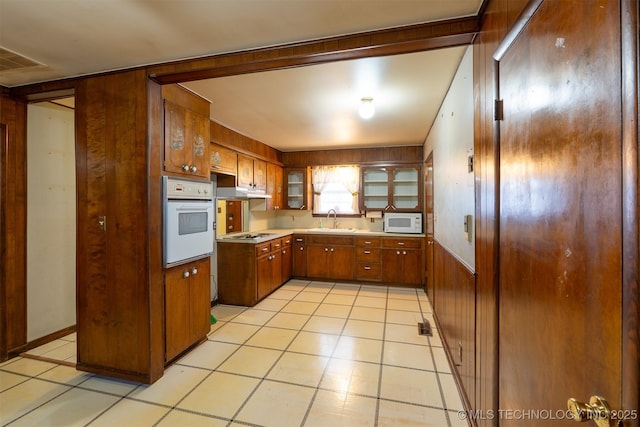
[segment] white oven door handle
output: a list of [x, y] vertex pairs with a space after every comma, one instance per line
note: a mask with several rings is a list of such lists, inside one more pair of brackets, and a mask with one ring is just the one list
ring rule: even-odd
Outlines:
[[177, 211], [198, 211], [207, 210], [212, 205], [207, 204], [199, 205], [195, 205], [191, 204], [193, 205], [186, 205], [178, 206], [174, 209]]

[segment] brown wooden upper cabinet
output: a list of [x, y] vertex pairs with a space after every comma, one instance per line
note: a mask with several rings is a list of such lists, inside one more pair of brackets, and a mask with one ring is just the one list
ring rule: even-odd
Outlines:
[[284, 168], [284, 185], [285, 193], [284, 197], [285, 209], [308, 210], [311, 208], [310, 179], [310, 168]]
[[234, 151], [214, 143], [210, 143], [210, 172], [226, 174], [235, 176], [237, 173], [237, 153]]
[[237, 186], [243, 188], [260, 191], [266, 191], [267, 184], [266, 169], [266, 161], [255, 159], [244, 155], [238, 154], [237, 159]]
[[208, 117], [165, 99], [164, 104], [165, 143], [164, 162], [164, 171], [171, 173], [208, 178], [210, 173], [209, 156], [209, 142], [210, 126]]
[[422, 181], [421, 174], [421, 165], [416, 164], [397, 166], [371, 166], [361, 167], [360, 196], [360, 211], [387, 211], [391, 212], [414, 211], [422, 211], [423, 205], [420, 185]]
[[266, 193], [272, 197], [266, 200], [267, 206], [267, 210], [278, 210], [283, 208], [284, 195], [283, 192], [283, 169], [282, 167], [272, 163], [267, 163], [267, 186]]

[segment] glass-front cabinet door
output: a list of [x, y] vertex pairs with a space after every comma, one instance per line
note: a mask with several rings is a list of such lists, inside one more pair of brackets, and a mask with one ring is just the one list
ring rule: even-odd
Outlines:
[[379, 167], [363, 168], [362, 177], [362, 196], [363, 210], [384, 210], [389, 205], [389, 176], [387, 168]]
[[286, 181], [285, 186], [285, 209], [299, 209], [304, 210], [309, 209], [307, 185], [307, 173], [305, 168], [292, 168], [290, 169], [285, 169], [285, 177]]
[[419, 169], [414, 167], [407, 167], [405, 168], [395, 168], [393, 171], [392, 187], [393, 193], [392, 205], [398, 210], [416, 210], [421, 208], [420, 204], [419, 189]]

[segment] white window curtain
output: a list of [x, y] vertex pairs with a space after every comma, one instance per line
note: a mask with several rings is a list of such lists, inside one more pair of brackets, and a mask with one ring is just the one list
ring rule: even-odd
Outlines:
[[351, 203], [351, 213], [358, 213], [358, 200], [359, 178], [360, 172], [358, 166], [352, 165], [341, 165], [339, 166], [314, 166], [312, 169], [312, 180], [314, 200], [313, 207], [314, 213], [322, 213], [322, 194], [324, 190], [336, 184], [344, 187], [351, 196], [350, 205]]

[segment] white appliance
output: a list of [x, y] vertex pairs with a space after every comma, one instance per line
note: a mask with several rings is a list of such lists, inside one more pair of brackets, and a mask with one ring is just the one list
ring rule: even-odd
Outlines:
[[423, 222], [422, 217], [422, 213], [385, 213], [383, 220], [383, 230], [388, 233], [401, 233], [418, 234], [422, 233], [422, 228]]
[[163, 180], [164, 200], [164, 231], [163, 236], [164, 266], [169, 267], [210, 255], [213, 251], [214, 233], [214, 204], [212, 186], [210, 182], [195, 181], [164, 176]]

